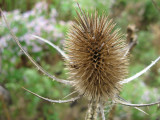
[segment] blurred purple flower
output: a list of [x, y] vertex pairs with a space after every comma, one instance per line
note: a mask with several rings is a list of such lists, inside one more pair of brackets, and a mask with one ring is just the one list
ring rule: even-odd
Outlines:
[[53, 36], [58, 39], [59, 38], [63, 37], [64, 36], [63, 33], [61, 33], [56, 30], [53, 32]]
[[[31, 50], [34, 52], [38, 52], [42, 50], [42, 48], [40, 47], [38, 47], [37, 43], [42, 44], [46, 44], [40, 41], [36, 42], [38, 41], [33, 42], [32, 40], [35, 39], [29, 34], [34, 34], [40, 36], [41, 36], [44, 34], [46, 35], [46, 39], [54, 41], [60, 40], [60, 44], [62, 40], [62, 44], [64, 39], [64, 34], [59, 29], [55, 27], [57, 23], [56, 18], [58, 14], [56, 10], [53, 7], [51, 10], [48, 17], [47, 18], [45, 14], [48, 8], [48, 6], [46, 2], [38, 2], [32, 10], [28, 11], [25, 12], [21, 14], [19, 10], [15, 10], [11, 12], [5, 12], [5, 15], [9, 18], [8, 20], [12, 20], [12, 22], [17, 21], [25, 23], [24, 25], [26, 25], [23, 27], [26, 27], [27, 31], [25, 34], [22, 32], [23, 35], [21, 36], [16, 36], [19, 38], [20, 42], [25, 41], [26, 45], [26, 46], [23, 46], [26, 50], [28, 45], [29, 46], [32, 46], [33, 49]], [[0, 44], [4, 46], [5, 47], [7, 47], [7, 41], [10, 40], [11, 36], [9, 35], [8, 37], [7, 35], [0, 38]], [[58, 24], [63, 27], [72, 23], [71, 21], [67, 22], [63, 21], [60, 21]], [[16, 35], [17, 33], [22, 31], [18, 31], [18, 26], [15, 26], [12, 30]], [[30, 16], [32, 16], [32, 19], [30, 19]], [[21, 53], [22, 52], [18, 53], [20, 55]], [[12, 23], [10, 21], [8, 22]]]
[[24, 19], [28, 19], [31, 15], [34, 15], [34, 13], [31, 9], [31, 11], [27, 11], [22, 14], [22, 16]]
[[15, 63], [16, 61], [16, 57], [12, 57], [11, 60], [12, 63]]
[[26, 34], [20, 37], [19, 36], [19, 41], [25, 41], [27, 45], [30, 45], [34, 43], [30, 41], [33, 40], [33, 39], [30, 34], [26, 33]]
[[6, 37], [4, 36], [0, 38], [0, 47], [2, 48], [7, 47], [7, 44]]
[[15, 16], [20, 14], [20, 11], [17, 9], [11, 12], [13, 13], [11, 14], [15, 15]]
[[26, 27], [29, 29], [36, 27], [34, 26], [38, 24], [33, 20], [31, 22], [27, 23]]
[[53, 32], [55, 29], [54, 25], [48, 24], [49, 25], [45, 25], [47, 26], [42, 29], [48, 33]]
[[62, 21], [59, 21], [59, 24], [63, 26], [66, 25], [66, 22]]
[[52, 8], [50, 14], [51, 19], [52, 18], [56, 18], [58, 15], [57, 11], [55, 11], [57, 10]]
[[44, 11], [47, 11], [48, 7], [48, 4], [44, 1], [40, 1], [42, 2], [39, 2], [35, 5], [33, 10], [37, 11], [35, 12], [39, 14], [40, 14]]
[[150, 93], [147, 89], [142, 96], [141, 99], [145, 100], [146, 102], [150, 102], [151, 98], [150, 100]]
[[43, 17], [45, 16], [41, 16], [36, 19], [35, 20], [39, 27], [43, 27], [42, 28], [46, 26], [48, 22], [48, 20]]
[[12, 29], [13, 33], [17, 33], [18, 32], [18, 28], [16, 27], [15, 27]]
[[32, 50], [34, 52], [41, 52], [42, 50], [42, 48], [38, 46], [35, 44], [34, 43]]

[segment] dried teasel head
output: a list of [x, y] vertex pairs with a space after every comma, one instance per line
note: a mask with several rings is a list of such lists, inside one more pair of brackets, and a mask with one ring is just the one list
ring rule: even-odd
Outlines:
[[95, 10], [95, 13], [90, 15], [86, 13], [80, 9], [80, 12], [77, 12], [77, 16], [76, 21], [72, 26], [68, 34], [68, 38], [65, 42], [65, 50], [69, 58], [66, 62], [69, 70], [70, 78], [75, 82], [74, 86], [79, 93], [86, 96], [90, 99], [95, 100], [106, 100], [110, 98], [112, 99], [115, 95], [119, 93], [121, 87], [119, 81], [123, 80], [126, 76], [127, 72], [128, 61], [127, 56], [124, 56], [125, 52], [125, 41], [123, 38], [123, 34], [120, 34], [118, 29], [114, 30], [115, 25], [112, 20], [108, 20], [108, 16], [107, 18], [103, 13], [102, 16], [98, 16], [98, 14]]

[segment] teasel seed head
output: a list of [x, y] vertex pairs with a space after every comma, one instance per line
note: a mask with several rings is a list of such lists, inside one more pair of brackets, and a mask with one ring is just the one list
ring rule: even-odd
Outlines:
[[65, 50], [69, 58], [66, 62], [67, 68], [69, 69], [70, 79], [74, 80], [75, 84], [74, 85], [76, 89], [80, 94], [84, 95], [90, 99], [95, 100], [102, 100], [113, 99], [115, 95], [119, 93], [121, 86], [118, 82], [125, 78], [127, 74], [128, 58], [127, 56], [124, 56], [125, 52], [125, 41], [123, 38], [124, 35], [119, 33], [119, 29], [113, 30], [115, 26], [112, 19], [110, 21], [103, 13], [102, 16], [98, 16], [98, 12], [95, 11], [95, 13], [90, 15], [86, 13], [80, 9], [80, 12], [77, 12], [77, 17], [75, 22], [70, 29], [68, 34], [68, 38], [65, 42]]

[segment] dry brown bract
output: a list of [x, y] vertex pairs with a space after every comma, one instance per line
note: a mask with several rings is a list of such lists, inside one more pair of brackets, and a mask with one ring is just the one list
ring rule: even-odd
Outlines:
[[130, 82], [136, 78], [137, 78], [143, 74], [148, 70], [156, 63], [160, 60], [160, 57], [159, 57], [143, 70], [133, 76], [129, 78], [125, 79], [127, 72], [128, 60], [126, 54], [128, 54], [128, 47], [126, 47], [123, 39], [123, 35], [118, 33], [119, 30], [113, 30], [115, 25], [113, 24], [113, 20], [109, 20], [104, 14], [99, 18], [97, 11], [93, 14], [89, 15], [82, 11], [77, 2], [80, 12], [77, 12], [78, 17], [76, 23], [74, 23], [68, 34], [68, 38], [65, 43], [65, 52], [60, 49], [59, 47], [44, 39], [34, 35], [33, 37], [37, 38], [47, 43], [53, 47], [63, 56], [66, 61], [66, 65], [70, 72], [70, 81], [57, 78], [46, 71], [38, 64], [34, 60], [22, 47], [18, 39], [14, 34], [11, 29], [1, 9], [0, 10], [12, 37], [20, 48], [29, 59], [37, 68], [39, 70], [44, 74], [56, 81], [64, 84], [73, 86], [79, 94], [77, 97], [66, 100], [54, 100], [43, 97], [24, 88], [24, 89], [38, 97], [47, 101], [55, 103], [62, 103], [71, 102], [79, 99], [85, 95], [89, 100], [89, 108], [88, 113], [85, 120], [97, 120], [97, 113], [100, 111], [103, 120], [105, 120], [104, 107], [104, 103], [110, 99], [114, 104], [119, 103], [125, 105], [134, 107], [139, 110], [146, 113], [137, 107], [141, 107], [155, 105], [160, 103], [160, 101], [154, 103], [148, 104], [132, 104], [123, 99], [119, 95], [121, 85]]

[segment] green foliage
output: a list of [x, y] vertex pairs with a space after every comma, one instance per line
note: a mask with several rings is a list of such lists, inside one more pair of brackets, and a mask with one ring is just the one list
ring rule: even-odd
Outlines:
[[154, 59], [158, 56], [154, 47], [153, 46], [152, 42], [154, 38], [153, 34], [149, 31], [140, 31], [138, 34], [138, 46], [137, 44], [136, 49], [133, 50], [135, 51], [133, 51], [135, 55], [135, 59], [139, 61], [136, 62], [139, 62], [144, 63], [144, 60], [146, 65], [148, 64]]
[[10, 11], [16, 9], [21, 9], [22, 12], [23, 10], [23, 12], [32, 8], [33, 7], [33, 3], [34, 4], [38, 1], [40, 0], [33, 0], [35, 1], [31, 0], [13, 0], [15, 1], [11, 0], [0, 0], [0, 8], [1, 6], [3, 10], [4, 9], [8, 11]]
[[[159, 12], [157, 9], [157, 8], [156, 9], [152, 2], [152, 0], [147, 0], [145, 4], [145, 9], [144, 7], [145, 11], [143, 15], [144, 19], [144, 20], [149, 22], [156, 21], [160, 19]], [[160, 1], [156, 1], [157, 6], [160, 4]]]

